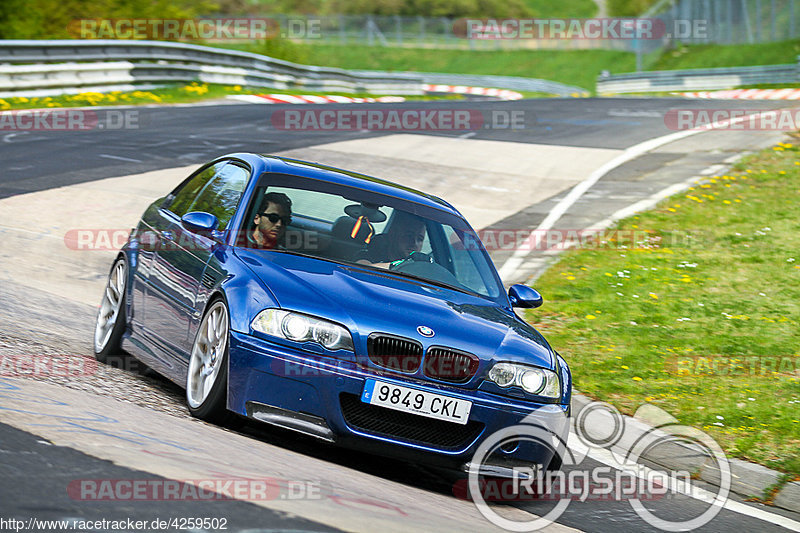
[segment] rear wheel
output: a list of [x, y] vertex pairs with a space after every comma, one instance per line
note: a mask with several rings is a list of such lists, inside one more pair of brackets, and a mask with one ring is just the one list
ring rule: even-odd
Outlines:
[[94, 336], [94, 352], [97, 359], [102, 362], [107, 362], [109, 356], [121, 354], [121, 339], [125, 330], [126, 314], [125, 310], [128, 268], [125, 258], [119, 258], [114, 264], [109, 275], [104, 294], [98, 311]]
[[203, 318], [197, 332], [192, 348], [189, 364], [186, 387], [186, 395], [189, 412], [194, 416], [215, 423], [221, 423], [230, 419], [226, 404], [229, 344], [229, 314], [226, 304], [220, 299], [210, 305]]

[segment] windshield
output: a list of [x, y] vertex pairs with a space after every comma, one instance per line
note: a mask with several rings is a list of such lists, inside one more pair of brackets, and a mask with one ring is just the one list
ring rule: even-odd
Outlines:
[[477, 236], [463, 219], [448, 212], [374, 192], [312, 179], [280, 174], [264, 174], [260, 179], [250, 203], [242, 232], [242, 246], [301, 254], [317, 258], [387, 270], [494, 299], [504, 292], [494, 269]]

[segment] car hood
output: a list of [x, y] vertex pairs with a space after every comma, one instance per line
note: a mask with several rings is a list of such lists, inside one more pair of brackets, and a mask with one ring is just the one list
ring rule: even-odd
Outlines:
[[[371, 333], [380, 332], [414, 339], [422, 343], [425, 349], [429, 346], [445, 346], [470, 352], [485, 360], [504, 360], [531, 364], [553, 369], [555, 365], [555, 355], [546, 341], [536, 330], [520, 319], [511, 311], [488, 299], [404, 277], [394, 273], [280, 252], [269, 252], [241, 249], [236, 251], [242, 261], [250, 267], [263, 285], [274, 297], [280, 307], [328, 319], [343, 325], [351, 331], [357, 352], [366, 354], [366, 339]], [[424, 338], [418, 331], [419, 325], [433, 329], [434, 337]]]

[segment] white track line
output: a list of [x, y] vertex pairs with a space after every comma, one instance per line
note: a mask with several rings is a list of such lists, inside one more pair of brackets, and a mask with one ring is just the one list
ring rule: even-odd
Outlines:
[[[800, 523], [787, 517], [771, 513], [758, 507], [727, 499], [723, 505], [725, 509], [777, 525], [791, 531], [800, 532]], [[580, 455], [584, 455], [613, 468], [619, 469], [621, 465], [608, 449], [590, 449], [581, 442], [574, 433], [570, 433], [569, 447]], [[676, 482], [674, 491], [709, 504], [715, 501], [716, 494], [694, 485], [687, 486], [682, 482]], [[648, 473], [653, 470], [642, 465], [626, 470], [641, 479], [648, 479]]]
[[542, 237], [592, 186], [610, 171], [635, 158], [647, 152], [664, 145], [690, 136], [747, 120], [751, 117], [760, 115], [764, 113], [773, 113], [777, 110], [765, 110], [765, 111], [731, 119], [727, 119], [710, 124], [707, 128], [681, 131], [648, 140], [628, 148], [624, 152], [592, 172], [587, 178], [577, 185], [556, 205], [539, 225], [524, 242], [520, 244], [512, 256], [508, 258], [499, 270], [500, 279], [506, 280], [511, 278], [524, 261], [526, 256], [533, 250], [538, 249], [539, 241]]
[[97, 157], [100, 157], [117, 160], [121, 161], [132, 162], [141, 163], [142, 161], [140, 160], [129, 158], [118, 156], [106, 154], [101, 154]]

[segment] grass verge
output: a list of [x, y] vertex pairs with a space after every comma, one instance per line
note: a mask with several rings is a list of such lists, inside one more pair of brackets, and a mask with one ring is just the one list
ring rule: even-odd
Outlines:
[[[291, 43], [292, 56], [285, 58], [296, 62], [349, 69], [433, 72], [515, 76], [546, 79], [584, 88], [590, 91], [595, 91], [597, 77], [604, 69], [616, 74], [635, 72], [635, 54], [628, 52], [597, 50], [463, 50], [418, 48], [386, 48], [378, 46]], [[800, 40], [756, 44], [679, 46], [674, 50], [667, 50], [649, 66], [647, 70], [664, 70], [744, 66], [793, 63], [800, 52]], [[257, 53], [271, 54], [260, 44], [230, 45], [225, 47]]]
[[730, 456], [753, 461], [788, 473], [792, 477], [800, 476], [800, 227], [795, 206], [800, 205], [800, 152], [796, 146], [784, 144], [745, 158], [730, 174], [713, 178], [663, 202], [655, 209], [620, 222], [618, 229], [641, 233], [637, 243], [625, 247], [609, 239], [606, 245], [569, 251], [535, 283], [546, 299], [544, 307], [527, 315], [571, 364], [576, 388], [591, 396], [611, 403], [628, 415], [645, 402], [655, 404], [677, 417], [681, 423], [701, 428], [715, 438]]
[[[635, 70], [635, 57], [633, 53], [601, 50], [495, 50], [491, 51], [413, 48], [386, 48], [378, 46], [354, 45], [343, 46], [324, 44], [295, 44], [299, 57], [308, 58], [304, 63], [348, 69], [433, 72], [514, 76], [546, 79], [580, 87], [590, 91], [594, 90], [596, 78], [603, 69], [626, 73]], [[227, 47], [255, 53], [265, 53], [258, 45]]]
[[[727, 67], [768, 65], [773, 64], [785, 64], [796, 63], [798, 54], [800, 54], [800, 40], [751, 44], [725, 45], [694, 45], [690, 46], [682, 45], [673, 50], [665, 52], [648, 70], [664, 70]], [[621, 72], [618, 68], [613, 72]]]

